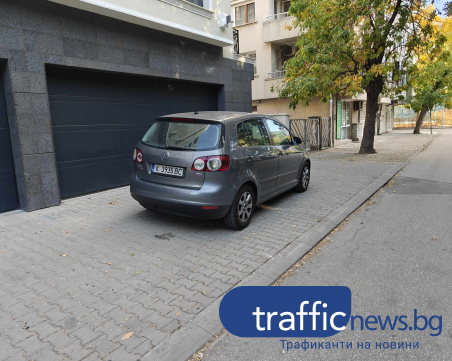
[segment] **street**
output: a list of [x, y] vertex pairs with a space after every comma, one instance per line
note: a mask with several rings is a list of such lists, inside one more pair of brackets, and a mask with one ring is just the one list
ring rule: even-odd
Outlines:
[[[356, 154], [359, 143], [344, 143], [328, 150], [312, 153], [313, 165], [310, 189], [301, 195], [290, 191], [258, 207], [253, 221], [247, 229], [239, 232], [225, 229], [222, 221], [203, 221], [146, 211], [130, 197], [128, 186], [63, 201], [62, 205], [29, 213], [19, 211], [0, 215], [0, 312], [0, 360], [10, 359], [15, 361], [27, 358], [34, 360], [70, 359], [135, 361], [142, 358], [161, 361], [164, 355], [173, 360], [188, 358], [218, 332], [216, 328], [208, 331], [199, 326], [205, 311], [218, 314], [218, 304], [225, 292], [259, 272], [277, 258], [282, 251], [300, 244], [297, 239], [316, 227], [321, 227], [347, 204], [363, 194], [383, 177], [389, 177], [411, 157], [423, 149], [434, 138], [428, 133], [414, 137], [405, 131], [396, 131], [375, 138], [378, 154], [361, 156]], [[275, 280], [299, 258], [287, 258], [282, 271], [275, 271]], [[131, 331], [131, 337], [123, 339]], [[319, 282], [314, 277], [310, 282]]]
[[0, 0], [0, 361], [182, 361], [312, 359], [387, 359], [452, 360], [451, 258], [452, 180], [452, 0], [422, 1], [340, 1], [280, 0], [269, 1], [147, 0]]
[[[348, 286], [352, 292], [352, 315], [366, 316], [370, 315], [393, 316], [402, 314], [412, 318], [414, 308], [424, 316], [442, 315], [442, 333], [432, 337], [428, 328], [424, 331], [401, 331], [395, 330], [373, 331], [348, 328], [330, 339], [308, 339], [308, 341], [353, 342], [353, 349], [297, 349], [283, 351], [280, 339], [252, 339], [238, 338], [224, 331], [206, 350], [201, 352], [203, 361], [242, 360], [336, 360], [340, 359], [353, 360], [450, 360], [452, 356], [451, 344], [452, 336], [450, 298], [451, 300], [452, 258], [451, 232], [452, 206], [452, 130], [441, 130], [439, 135], [426, 150], [418, 155], [385, 187], [344, 223], [323, 245], [320, 251], [306, 259], [290, 276], [283, 280], [280, 286], [326, 286], [341, 285]], [[419, 349], [387, 349], [374, 347], [376, 342], [403, 342], [419, 342]], [[372, 344], [372, 349], [357, 349], [357, 343], [368, 341]]]

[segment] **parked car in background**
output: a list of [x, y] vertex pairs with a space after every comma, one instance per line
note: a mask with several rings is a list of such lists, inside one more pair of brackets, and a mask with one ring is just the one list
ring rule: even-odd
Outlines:
[[273, 118], [256, 114], [218, 111], [174, 114], [158, 118], [138, 144], [133, 155], [133, 170], [130, 189], [132, 197], [147, 209], [192, 217], [210, 219], [224, 219], [227, 226], [234, 229], [242, 229], [248, 226], [253, 216], [255, 206], [293, 188], [300, 192], [306, 191], [309, 185], [311, 164], [307, 152], [301, 145], [301, 139], [293, 136], [286, 127]]

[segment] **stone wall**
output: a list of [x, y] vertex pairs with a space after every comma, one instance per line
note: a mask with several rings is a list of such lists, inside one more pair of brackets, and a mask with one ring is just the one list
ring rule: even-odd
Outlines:
[[224, 85], [218, 96], [218, 110], [251, 111], [251, 82], [254, 73], [252, 65], [224, 58], [222, 48], [169, 34], [42, 0], [0, 0], [0, 59], [5, 91], [18, 190], [21, 209], [29, 211], [60, 204], [60, 197], [47, 89], [45, 64], [51, 64], [98, 70], [203, 82]]

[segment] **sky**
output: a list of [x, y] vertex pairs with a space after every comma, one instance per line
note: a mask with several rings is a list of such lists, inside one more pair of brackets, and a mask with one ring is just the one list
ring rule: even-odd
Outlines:
[[446, 0], [435, 0], [434, 4], [435, 4], [436, 9], [440, 10], [441, 12], [444, 6], [444, 2], [445, 4]]

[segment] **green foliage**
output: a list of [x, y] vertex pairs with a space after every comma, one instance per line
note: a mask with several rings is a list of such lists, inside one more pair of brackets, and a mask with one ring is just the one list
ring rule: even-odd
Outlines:
[[[381, 92], [391, 95], [398, 95], [404, 88], [400, 81], [413, 58], [415, 50], [425, 45], [431, 37], [433, 31], [432, 24], [435, 14], [424, 11], [425, 0], [410, 1], [400, 0], [292, 0], [290, 13], [296, 17], [292, 26], [300, 28], [300, 35], [297, 43], [298, 53], [285, 64], [286, 74], [286, 81], [272, 90], [279, 92], [280, 97], [287, 97], [291, 99], [290, 107], [294, 109], [299, 104], [307, 106], [312, 98], [319, 97], [325, 102], [333, 95], [339, 93], [349, 96], [353, 96], [365, 90], [369, 93]], [[390, 77], [394, 79], [393, 84], [386, 81]]]
[[414, 96], [407, 99], [413, 110], [418, 112], [425, 108], [430, 111], [436, 105], [442, 105], [449, 108], [452, 107], [452, 98], [450, 92], [452, 88], [452, 19], [437, 17], [433, 25], [434, 27], [433, 37], [426, 47], [420, 49], [417, 61], [409, 70], [409, 85], [414, 89]]

